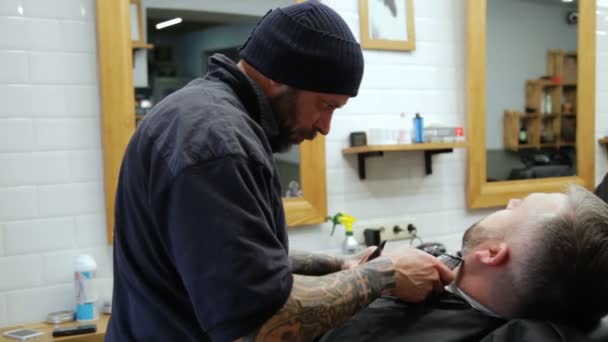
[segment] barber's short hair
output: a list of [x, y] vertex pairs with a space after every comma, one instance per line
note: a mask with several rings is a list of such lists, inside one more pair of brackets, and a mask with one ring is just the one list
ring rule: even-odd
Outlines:
[[556, 217], [541, 222], [538, 243], [520, 270], [518, 283], [514, 283], [519, 301], [519, 307], [516, 313], [517, 317], [544, 319], [587, 330], [593, 328], [608, 311], [608, 205], [590, 192], [579, 186], [571, 186], [566, 193], [568, 197], [569, 207]]

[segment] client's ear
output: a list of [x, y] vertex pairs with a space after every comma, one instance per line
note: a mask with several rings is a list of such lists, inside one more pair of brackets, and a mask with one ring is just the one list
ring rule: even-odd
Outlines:
[[474, 252], [476, 259], [481, 263], [490, 266], [498, 266], [503, 264], [507, 262], [508, 260], [509, 253], [507, 244], [504, 241], [494, 240], [485, 243], [483, 247]]

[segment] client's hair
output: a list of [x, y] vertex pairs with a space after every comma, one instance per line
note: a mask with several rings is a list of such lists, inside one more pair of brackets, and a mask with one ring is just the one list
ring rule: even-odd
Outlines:
[[514, 287], [519, 303], [515, 316], [528, 318], [545, 319], [587, 330], [593, 328], [602, 317], [608, 313], [608, 205], [590, 192], [579, 186], [571, 186], [567, 192], [569, 207], [561, 214], [540, 223], [538, 238], [535, 250], [531, 251], [516, 277], [512, 277]]

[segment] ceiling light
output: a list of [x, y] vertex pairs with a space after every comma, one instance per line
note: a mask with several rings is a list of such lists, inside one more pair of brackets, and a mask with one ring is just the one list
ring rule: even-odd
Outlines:
[[562, 0], [562, 2], [567, 3], [573, 2], [575, 0]]
[[159, 23], [155, 26], [157, 30], [158, 30], [174, 25], [178, 24], [182, 22], [182, 18], [178, 18], [180, 17], [176, 18]]

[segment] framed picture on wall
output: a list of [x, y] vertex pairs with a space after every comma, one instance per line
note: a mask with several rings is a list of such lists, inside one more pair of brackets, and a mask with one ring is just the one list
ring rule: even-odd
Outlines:
[[368, 49], [410, 51], [415, 50], [414, 6], [412, 0], [359, 0], [360, 31], [361, 43], [362, 48]]

